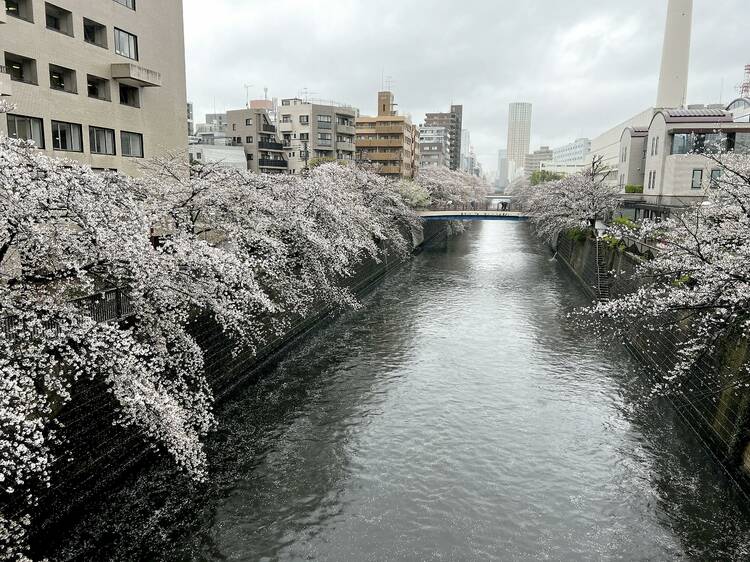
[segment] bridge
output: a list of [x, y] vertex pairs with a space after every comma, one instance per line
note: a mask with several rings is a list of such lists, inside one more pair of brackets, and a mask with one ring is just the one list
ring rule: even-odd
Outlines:
[[506, 201], [501, 202], [491, 202], [474, 204], [446, 206], [445, 208], [437, 208], [433, 207], [420, 209], [416, 212], [424, 221], [444, 221], [448, 220], [461, 221], [486, 221], [490, 220], [521, 221], [526, 221], [529, 217], [525, 213], [518, 211], [512, 211], [507, 209], [508, 205]]

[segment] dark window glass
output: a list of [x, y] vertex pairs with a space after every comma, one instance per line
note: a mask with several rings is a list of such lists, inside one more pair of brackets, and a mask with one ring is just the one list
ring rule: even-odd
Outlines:
[[116, 154], [115, 141], [115, 131], [110, 129], [89, 126], [90, 140], [90, 150], [92, 154], [114, 155]]
[[87, 75], [87, 83], [88, 97], [108, 101], [110, 100], [109, 85], [109, 81], [105, 79], [90, 75]]
[[121, 131], [121, 151], [123, 156], [143, 158], [144, 154], [143, 149], [143, 135], [136, 133]]
[[55, 150], [79, 152], [83, 152], [82, 137], [82, 129], [81, 125], [64, 122], [52, 121], [52, 131], [53, 147]]
[[702, 187], [703, 174], [703, 170], [693, 170], [691, 188], [694, 189], [701, 189]]
[[124, 84], [119, 85], [120, 100], [120, 104], [138, 108], [140, 106], [140, 91], [138, 88]]
[[84, 29], [84, 41], [91, 44], [106, 48], [107, 46], [107, 39], [106, 26], [103, 25], [91, 20], [85, 18], [83, 19]]
[[8, 131], [9, 137], [33, 141], [38, 148], [45, 148], [42, 119], [11, 114], [7, 114]]

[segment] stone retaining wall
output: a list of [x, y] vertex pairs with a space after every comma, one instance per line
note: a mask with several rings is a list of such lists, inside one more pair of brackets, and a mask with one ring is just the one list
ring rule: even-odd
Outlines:
[[[669, 398], [683, 418], [703, 440], [720, 463], [737, 474], [746, 485], [750, 483], [750, 391], [746, 388], [747, 376], [740, 371], [750, 360], [750, 350], [745, 339], [737, 337], [724, 341], [716, 353], [699, 361], [690, 375]], [[678, 346], [688, 335], [688, 326], [678, 322], [676, 328], [669, 333], [653, 335], [633, 332], [626, 343], [634, 355], [657, 377], [669, 371], [678, 361]], [[594, 239], [574, 240], [562, 234], [556, 244], [558, 257], [578, 279], [589, 294], [595, 297], [596, 253]], [[639, 282], [632, 276], [641, 260], [649, 258], [605, 245], [605, 261], [607, 269], [611, 274], [609, 279], [611, 296], [615, 297], [635, 291]]]

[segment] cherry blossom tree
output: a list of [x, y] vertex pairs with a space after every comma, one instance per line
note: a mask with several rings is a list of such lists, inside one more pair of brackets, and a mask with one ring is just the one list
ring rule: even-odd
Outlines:
[[420, 169], [415, 181], [420, 186], [429, 194], [431, 205], [440, 208], [465, 205], [474, 202], [482, 201], [489, 191], [489, 187], [481, 178], [464, 172], [452, 170], [443, 166], [428, 166]]
[[[210, 315], [239, 344], [253, 349], [285, 330], [291, 320], [322, 306], [356, 306], [356, 298], [344, 285], [363, 259], [381, 260], [388, 247], [405, 255], [411, 248], [407, 233], [420, 224], [394, 184], [367, 170], [333, 164], [321, 164], [304, 177], [259, 175], [209, 166], [190, 166], [182, 155], [171, 155], [145, 164], [142, 177], [135, 179], [112, 173], [99, 174], [73, 161], [49, 159], [30, 142], [0, 137], [0, 448], [0, 556], [22, 557], [28, 516], [4, 506], [34, 503], [36, 491], [49, 481], [52, 464], [50, 446], [56, 439], [53, 411], [70, 400], [71, 385], [80, 378], [101, 380], [108, 386], [118, 407], [119, 423], [136, 427], [152, 446], [168, 454], [194, 479], [206, 478], [203, 439], [213, 426], [212, 393], [203, 373], [203, 353], [188, 328], [197, 313]], [[74, 299], [117, 287], [126, 292], [132, 314], [123, 322], [97, 322]]]
[[595, 233], [596, 220], [606, 220], [621, 204], [621, 195], [617, 186], [609, 184], [606, 180], [610, 172], [603, 166], [601, 158], [595, 158], [588, 169], [578, 174], [568, 176], [562, 179], [533, 186], [527, 184], [521, 188], [520, 204], [529, 215], [539, 236], [547, 240], [553, 240], [559, 233], [574, 229], [592, 229]]
[[672, 334], [679, 330], [686, 334], [678, 346], [679, 360], [672, 370], [665, 374], [660, 388], [666, 390], [680, 385], [684, 376], [699, 359], [716, 351], [717, 345], [733, 336], [748, 338], [750, 325], [750, 155], [726, 153], [708, 156], [722, 171], [721, 177], [714, 180], [703, 201], [658, 222], [646, 220], [635, 228], [621, 225], [612, 228], [610, 234], [617, 237], [627, 236], [654, 244], [659, 248], [653, 258], [642, 262], [633, 276], [638, 285], [635, 291], [588, 309], [601, 329], [625, 337], [634, 334]]

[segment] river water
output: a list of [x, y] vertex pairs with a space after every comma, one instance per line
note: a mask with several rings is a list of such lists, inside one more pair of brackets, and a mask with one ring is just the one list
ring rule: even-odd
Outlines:
[[649, 398], [644, 376], [624, 348], [600, 342], [566, 321], [566, 313], [588, 301], [572, 279], [520, 222], [477, 223], [464, 235], [415, 258], [363, 299], [363, 309], [347, 313], [293, 348], [283, 361], [219, 412], [220, 428], [209, 444], [211, 479], [201, 486], [183, 481], [166, 463], [136, 475], [125, 488], [91, 510], [66, 536], [55, 557], [70, 559], [387, 561], [392, 560], [740, 560], [749, 558], [750, 522], [739, 493], [666, 403]]

